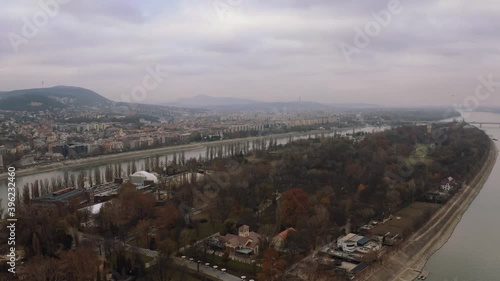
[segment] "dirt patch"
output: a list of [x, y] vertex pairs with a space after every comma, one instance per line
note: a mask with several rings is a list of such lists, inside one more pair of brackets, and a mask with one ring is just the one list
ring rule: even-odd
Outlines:
[[393, 235], [398, 234], [403, 237], [409, 233], [411, 233], [417, 228], [426, 222], [442, 205], [438, 204], [422, 202], [414, 202], [409, 206], [395, 213], [391, 219], [382, 224], [382, 223], [378, 225], [371, 229], [371, 233], [375, 235], [384, 235], [389, 232]]

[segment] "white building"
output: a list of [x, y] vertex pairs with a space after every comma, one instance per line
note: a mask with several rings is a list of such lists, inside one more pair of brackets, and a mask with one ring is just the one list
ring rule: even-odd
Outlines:
[[337, 248], [342, 249], [343, 252], [348, 253], [356, 252], [367, 253], [374, 251], [377, 251], [381, 249], [381, 243], [374, 241], [367, 237], [359, 235], [353, 233], [349, 233], [349, 234], [337, 239]]
[[140, 186], [146, 185], [149, 183], [158, 183], [158, 178], [154, 174], [144, 171], [139, 171], [129, 176], [129, 180], [132, 184]]
[[341, 249], [345, 252], [350, 253], [355, 251], [357, 246], [357, 241], [363, 237], [357, 235], [353, 233], [350, 233], [338, 239], [337, 240], [337, 247]]
[[447, 177], [449, 178], [444, 179], [441, 184], [441, 189], [445, 191], [450, 191], [455, 188], [455, 180], [451, 177]]

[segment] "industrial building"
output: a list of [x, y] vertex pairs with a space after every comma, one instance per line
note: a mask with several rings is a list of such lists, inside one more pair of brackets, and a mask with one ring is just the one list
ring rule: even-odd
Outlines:
[[58, 191], [53, 192], [41, 197], [32, 199], [30, 204], [34, 207], [44, 209], [55, 212], [61, 215], [70, 212], [75, 211], [80, 208], [87, 205], [91, 202], [91, 194], [85, 190], [81, 189], [77, 189], [73, 187], [69, 187]]

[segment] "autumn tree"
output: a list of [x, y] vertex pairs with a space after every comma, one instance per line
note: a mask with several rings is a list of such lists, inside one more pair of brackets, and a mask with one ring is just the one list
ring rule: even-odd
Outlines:
[[111, 166], [109, 165], [107, 165], [105, 171], [105, 181], [108, 182], [112, 182], [113, 180], [113, 171]]
[[393, 212], [397, 211], [402, 202], [400, 194], [397, 190], [393, 189], [389, 189], [386, 193], [385, 195], [384, 204], [385, 209], [387, 210], [388, 214], [392, 214]]
[[133, 173], [137, 172], [137, 168], [136, 163], [137, 162], [133, 161], [131, 166], [131, 170], [129, 174], [135, 174]]
[[175, 226], [178, 222], [181, 217], [180, 211], [179, 210], [176, 205], [172, 202], [168, 202], [165, 206], [161, 207], [156, 210], [156, 215], [157, 219], [156, 220], [157, 226], [163, 229], [169, 230]]
[[28, 206], [31, 199], [30, 192], [28, 185], [29, 184], [25, 184], [23, 188], [22, 197], [22, 201], [25, 206]]
[[264, 251], [263, 258], [262, 267], [261, 271], [257, 274], [258, 280], [265, 280], [267, 281], [280, 280], [283, 275], [288, 264], [286, 260], [282, 257], [281, 257], [279, 252], [273, 248], [269, 248]]
[[62, 253], [60, 257], [66, 272], [67, 280], [81, 281], [85, 281], [94, 280], [96, 271], [100, 263], [96, 253], [90, 248], [85, 247], [81, 247], [74, 250], [67, 251]]
[[70, 177], [69, 182], [69, 186], [74, 187], [76, 186], [76, 179], [75, 174], [71, 174]]
[[299, 254], [303, 256], [309, 252], [311, 245], [308, 240], [307, 234], [303, 231], [289, 231], [284, 244], [284, 248], [288, 255], [289, 262], [292, 263], [296, 262], [296, 258]]
[[[156, 281], [165, 281], [172, 280], [172, 278], [175, 273], [178, 269], [176, 268], [172, 259], [169, 255], [163, 254], [161, 254], [157, 261], [150, 270], [151, 274], [151, 280]], [[183, 277], [184, 273], [184, 272], [181, 268], [181, 274]]]
[[41, 257], [36, 257], [29, 260], [21, 274], [24, 280], [37, 281], [63, 281], [70, 280], [66, 278], [66, 274], [65, 270], [61, 266], [61, 262], [55, 258]]
[[125, 221], [130, 222], [137, 222], [138, 220], [150, 218], [154, 215], [155, 207], [156, 200], [153, 194], [143, 193], [135, 188], [135, 186], [131, 184], [123, 184], [119, 196], [119, 202], [121, 210], [123, 215], [122, 217]]
[[63, 181], [64, 188], [65, 187], [69, 187], [69, 175], [68, 171], [64, 171], [63, 178], [64, 183]]
[[23, 245], [27, 256], [54, 256], [61, 249], [70, 247], [71, 241], [69, 241], [68, 233], [69, 227], [65, 220], [43, 211], [36, 212], [28, 211], [19, 213], [19, 215], [18, 233], [16, 244]]
[[309, 213], [310, 207], [309, 197], [307, 193], [303, 189], [297, 188], [293, 188], [283, 193], [282, 198], [280, 202], [280, 214], [281, 222], [286, 225], [292, 226], [296, 226], [299, 220], [299, 219], [303, 217]]

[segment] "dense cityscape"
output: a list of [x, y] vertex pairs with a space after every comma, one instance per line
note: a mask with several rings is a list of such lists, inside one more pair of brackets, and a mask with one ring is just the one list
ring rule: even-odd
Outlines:
[[109, 105], [91, 105], [76, 107], [70, 103], [66, 108], [55, 111], [49, 109], [42, 111], [0, 111], [0, 119], [2, 123], [0, 130], [0, 154], [6, 163], [16, 163], [17, 167], [24, 168], [47, 164], [67, 159], [75, 159], [152, 148], [196, 142], [211, 141], [312, 130], [355, 128], [365, 124], [380, 126], [433, 120], [440, 117], [458, 117], [458, 112], [451, 112], [446, 116], [439, 116], [440, 111], [413, 109], [414, 115], [409, 113], [401, 119], [390, 109], [359, 109], [345, 108], [341, 110], [331, 110], [312, 111], [305, 108], [293, 111], [286, 110], [286, 106], [278, 110], [267, 112], [218, 112], [196, 109], [140, 105], [127, 105], [106, 101]]

